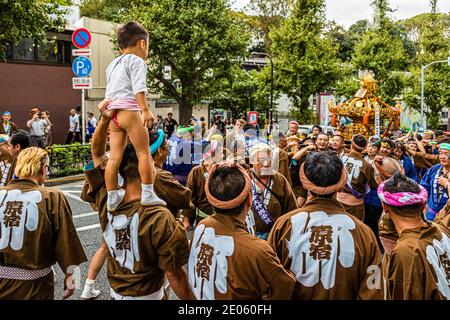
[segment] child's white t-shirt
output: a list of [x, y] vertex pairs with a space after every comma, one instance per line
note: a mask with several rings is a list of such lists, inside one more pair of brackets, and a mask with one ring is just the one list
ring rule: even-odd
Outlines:
[[125, 54], [114, 59], [107, 68], [106, 73], [106, 78], [107, 82], [106, 89], [105, 98], [115, 100], [134, 100], [137, 93], [141, 92], [148, 93], [147, 84], [147, 67], [143, 59], [133, 54]]

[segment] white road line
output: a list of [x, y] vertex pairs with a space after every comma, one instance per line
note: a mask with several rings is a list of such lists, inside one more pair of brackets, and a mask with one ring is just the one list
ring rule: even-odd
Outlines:
[[82, 231], [98, 228], [100, 227], [100, 224], [94, 224], [92, 225], [85, 226], [77, 228], [76, 227], [76, 231]]
[[82, 214], [74, 215], [73, 214], [73, 219], [82, 218], [90, 216], [93, 216], [99, 214], [96, 212], [91, 212]]
[[77, 200], [84, 203], [88, 203], [86, 202], [79, 198], [81, 197], [77, 196], [76, 196], [70, 193], [71, 192], [61, 191], [65, 194], [64, 195], [75, 200]]

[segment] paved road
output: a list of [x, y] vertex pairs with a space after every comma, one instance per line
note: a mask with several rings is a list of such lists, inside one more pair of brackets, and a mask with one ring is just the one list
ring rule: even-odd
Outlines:
[[[81, 265], [81, 279], [80, 288], [76, 289], [74, 295], [68, 300], [79, 300], [87, 275], [90, 260], [100, 246], [102, 240], [102, 236], [97, 213], [86, 203], [79, 198], [83, 187], [83, 182], [75, 182], [54, 187], [60, 190], [66, 195], [71, 207], [75, 226], [84, 249], [89, 261]], [[102, 291], [98, 299], [106, 300], [110, 300], [109, 289], [109, 285], [106, 276], [106, 263], [97, 278], [95, 287]], [[55, 299], [61, 300], [63, 296], [63, 282], [64, 276], [58, 265], [54, 265], [54, 269], [56, 274], [55, 289]], [[171, 291], [170, 297], [171, 301], [178, 298]]]

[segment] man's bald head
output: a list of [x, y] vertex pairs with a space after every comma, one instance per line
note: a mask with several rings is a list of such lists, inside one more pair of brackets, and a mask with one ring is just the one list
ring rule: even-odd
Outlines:
[[377, 162], [374, 166], [374, 170], [377, 180], [380, 178], [381, 182], [388, 179], [394, 175], [398, 173], [401, 173], [402, 169], [398, 161], [390, 157], [383, 157], [381, 161], [377, 161]]

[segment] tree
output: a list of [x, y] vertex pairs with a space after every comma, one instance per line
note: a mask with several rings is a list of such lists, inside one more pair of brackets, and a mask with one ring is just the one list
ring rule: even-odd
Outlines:
[[[450, 28], [450, 15], [437, 13], [432, 0], [432, 13], [422, 14], [409, 19], [404, 22], [414, 36], [414, 43], [417, 48], [417, 56], [411, 68], [412, 77], [411, 86], [405, 95], [405, 99], [410, 106], [420, 111], [420, 81], [421, 65], [426, 65], [434, 61], [445, 61], [450, 51], [450, 41], [448, 31]], [[450, 86], [450, 76], [449, 67], [444, 63], [440, 63], [431, 66], [425, 70], [424, 104], [428, 107], [425, 111], [428, 124], [433, 128], [437, 128], [439, 124], [442, 108], [450, 106], [450, 94], [448, 89]]]
[[249, 24], [255, 32], [255, 36], [262, 42], [266, 52], [271, 52], [272, 42], [269, 32], [279, 27], [282, 22], [288, 15], [291, 9], [294, 0], [251, 0], [246, 9], [253, 14], [252, 19], [248, 20]]
[[275, 75], [277, 86], [291, 98], [294, 106], [293, 110], [300, 121], [306, 123], [312, 120], [312, 114], [309, 104], [309, 99], [312, 95], [328, 88], [337, 78], [339, 70], [339, 61], [336, 57], [338, 50], [329, 37], [324, 36], [322, 31], [325, 25], [324, 0], [299, 0], [295, 3], [291, 16], [283, 22], [280, 28], [272, 33], [273, 41], [273, 50], [275, 66]]
[[[209, 98], [214, 92], [214, 85], [223, 78], [229, 77], [232, 67], [239, 63], [245, 55], [245, 51], [249, 38], [244, 26], [233, 18], [227, 0], [210, 0], [206, 2], [199, 0], [166, 0], [152, 1], [146, 0], [135, 4], [122, 21], [135, 20], [141, 22], [146, 28], [149, 33], [149, 86], [154, 92], [173, 97], [178, 103], [180, 110], [180, 122], [187, 124], [192, 114], [192, 107], [202, 99]], [[164, 77], [163, 70], [166, 65], [171, 67], [171, 80]], [[175, 86], [172, 80], [179, 80], [181, 88]]]
[[388, 17], [388, 12], [392, 12], [388, 4], [388, 0], [376, 0], [371, 3], [375, 8], [374, 28], [368, 30], [356, 45], [352, 61], [356, 75], [357, 70], [370, 70], [374, 72], [376, 79], [380, 82], [378, 95], [389, 103], [394, 104], [396, 99], [401, 95], [404, 89], [407, 76], [404, 72], [407, 70], [411, 62], [405, 49], [405, 45], [401, 36], [401, 32], [396, 25]]
[[53, 30], [61, 30], [64, 25], [64, 16], [65, 11], [60, 8], [60, 4], [67, 4], [66, 1], [30, 0], [0, 0], [0, 58], [5, 59], [5, 51], [8, 43], [15, 44], [23, 38], [32, 38], [36, 40], [45, 41], [47, 37], [45, 32]]
[[84, 0], [80, 6], [80, 12], [81, 16], [104, 20], [114, 22], [120, 22], [122, 18], [131, 8], [138, 1], [134, 0]]

